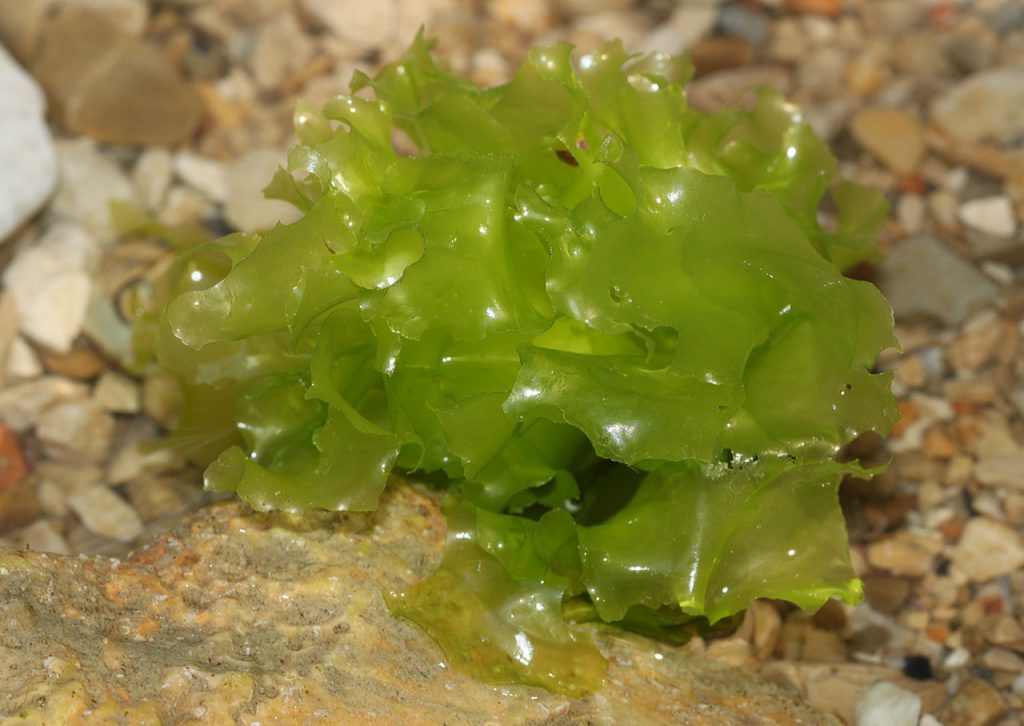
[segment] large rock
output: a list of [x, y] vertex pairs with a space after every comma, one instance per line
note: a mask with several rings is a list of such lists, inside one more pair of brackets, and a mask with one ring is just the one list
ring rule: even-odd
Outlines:
[[29, 65], [48, 93], [57, 118], [68, 131], [108, 143], [131, 145], [175, 145], [187, 140], [198, 127], [203, 111], [198, 94], [180, 76], [167, 58], [156, 48], [131, 35], [103, 14], [75, 5], [63, 7], [43, 28], [38, 48]]
[[41, 207], [55, 187], [57, 180], [57, 163], [54, 145], [44, 119], [45, 105], [43, 94], [31, 77], [21, 69], [1, 45], [0, 48], [0, 148], [0, 159], [4, 160], [0, 168], [0, 243]]
[[436, 644], [419, 629], [390, 615], [380, 592], [404, 587], [428, 574], [440, 558], [446, 526], [435, 500], [405, 486], [391, 489], [375, 514], [259, 514], [234, 501], [201, 511], [176, 529], [125, 559], [83, 558], [0, 549], [0, 715], [30, 723], [213, 723], [590, 724], [810, 724], [834, 722], [787, 693], [753, 677], [666, 646], [597, 630], [590, 631], [611, 665], [602, 691], [576, 700], [531, 687], [486, 685], [447, 668]]

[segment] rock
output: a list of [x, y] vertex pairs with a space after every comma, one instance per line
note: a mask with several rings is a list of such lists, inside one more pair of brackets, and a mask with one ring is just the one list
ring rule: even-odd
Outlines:
[[210, 199], [216, 202], [222, 202], [226, 199], [227, 193], [226, 176], [224, 166], [219, 162], [202, 156], [190, 151], [183, 151], [176, 154], [174, 158], [174, 168], [176, 173], [184, 182]]
[[4, 46], [22, 62], [32, 57], [36, 50], [44, 27], [55, 0], [20, 0], [16, 2], [0, 3], [0, 45]]
[[279, 89], [293, 74], [302, 69], [312, 60], [316, 50], [313, 41], [300, 27], [291, 10], [282, 13], [264, 24], [256, 33], [247, 61], [256, 82], [262, 89], [273, 91]]
[[67, 554], [69, 550], [67, 543], [52, 520], [42, 519], [9, 534], [5, 538], [10, 546], [46, 553]]
[[968, 678], [960, 687], [940, 713], [940, 722], [954, 726], [993, 726], [1007, 713], [1007, 707], [999, 693], [993, 686], [978, 678]]
[[1000, 289], [972, 265], [951, 251], [930, 235], [919, 235], [894, 244], [880, 268], [879, 285], [893, 306], [897, 319], [904, 320], [922, 316], [935, 318], [950, 326], [960, 323], [975, 309], [987, 304], [997, 296]]
[[202, 105], [196, 91], [180, 77], [168, 58], [157, 49], [126, 33], [104, 15], [72, 5], [62, 9], [44, 28], [39, 50], [30, 67], [48, 93], [58, 120], [69, 131], [112, 144], [171, 146], [186, 140], [195, 132], [202, 115]]
[[112, 443], [114, 424], [113, 416], [92, 400], [60, 402], [42, 412], [37, 423], [37, 434], [50, 458], [76, 463], [100, 462], [107, 457]]
[[100, 377], [96, 384], [93, 395], [96, 402], [105, 409], [113, 413], [124, 413], [129, 414], [138, 413], [141, 407], [139, 386], [134, 380], [113, 371], [106, 371]]
[[527, 686], [484, 684], [447, 667], [439, 649], [426, 633], [390, 615], [380, 593], [403, 588], [423, 577], [439, 559], [446, 528], [436, 500], [403, 486], [389, 489], [377, 514], [256, 514], [237, 501], [214, 506], [192, 516], [171, 533], [123, 559], [63, 557], [0, 549], [0, 621], [5, 623], [0, 655], [5, 668], [0, 690], [3, 715], [22, 714], [26, 722], [65, 723], [87, 706], [96, 722], [181, 722], [198, 717], [203, 723], [291, 723], [314, 714], [322, 723], [372, 723], [385, 716], [388, 723], [613, 723], [647, 726], [669, 722], [711, 726], [726, 723], [826, 723], [824, 715], [760, 679], [687, 654], [681, 648], [583, 626], [610, 662], [603, 689], [593, 697], [576, 699]]
[[129, 541], [140, 535], [143, 530], [143, 524], [137, 513], [125, 500], [103, 485], [95, 485], [71, 493], [68, 497], [68, 505], [89, 531], [100, 536], [123, 541]]
[[1008, 197], [1001, 195], [975, 199], [965, 202], [959, 207], [958, 216], [961, 222], [970, 228], [980, 233], [998, 238], [1010, 238], [1016, 233], [1016, 221], [1013, 205]]
[[81, 227], [62, 224], [55, 226], [34, 246], [21, 249], [4, 273], [3, 282], [14, 299], [19, 315], [21, 333], [59, 353], [70, 352], [72, 343], [82, 329], [92, 290], [90, 271], [98, 251], [94, 241]]
[[783, 68], [776, 66], [758, 66], [717, 71], [694, 81], [686, 87], [688, 102], [696, 109], [706, 112], [713, 112], [742, 105], [750, 107], [756, 99], [756, 87], [765, 85], [774, 87], [785, 95], [791, 90], [790, 74]]
[[89, 391], [85, 385], [54, 376], [48, 376], [0, 390], [0, 420], [19, 434], [33, 428], [44, 411], [59, 402], [84, 399]]
[[108, 364], [93, 348], [79, 338], [70, 348], [67, 352], [59, 353], [45, 347], [40, 350], [40, 357], [47, 371], [59, 375], [75, 380], [90, 381], [96, 378], [107, 368]]
[[36, 484], [29, 479], [23, 478], [15, 484], [4, 489], [0, 489], [0, 535], [24, 526], [36, 520], [42, 514], [42, 508]]
[[916, 116], [900, 109], [890, 108], [869, 108], [858, 111], [851, 119], [849, 128], [855, 139], [867, 150], [895, 173], [905, 175], [915, 171], [924, 157], [925, 151], [924, 129]]
[[668, 19], [638, 42], [635, 48], [636, 52], [658, 52], [676, 55], [686, 50], [700, 38], [709, 33], [714, 26], [718, 13], [719, 0], [711, 0], [710, 2], [692, 3], [682, 3], [677, 6]]
[[33, 79], [21, 69], [0, 45], [0, 98], [4, 99], [0, 107], [0, 159], [4, 159], [0, 171], [0, 243], [38, 210], [53, 192], [57, 181], [57, 164], [53, 141], [45, 121], [45, 107], [43, 94]]
[[178, 456], [172, 450], [165, 448], [155, 448], [151, 450], [144, 450], [140, 444], [129, 444], [120, 449], [111, 461], [107, 474], [108, 481], [112, 484], [121, 484], [137, 478], [144, 474], [157, 474], [180, 469], [183, 465]]
[[843, 0], [785, 0], [786, 8], [792, 12], [797, 13], [804, 13], [814, 15], [820, 15], [828, 17], [835, 17], [841, 14], [843, 9]]
[[872, 608], [881, 613], [892, 614], [896, 613], [906, 601], [910, 593], [912, 583], [906, 578], [883, 575], [875, 575], [864, 578], [864, 588], [865, 598]]
[[229, 224], [236, 229], [244, 231], [265, 231], [279, 222], [286, 224], [293, 222], [301, 217], [299, 210], [287, 203], [279, 200], [266, 198], [263, 191], [272, 178], [279, 165], [284, 165], [285, 153], [267, 148], [258, 148], [250, 151], [228, 164], [226, 171], [227, 198], [224, 213]]
[[912, 577], [922, 577], [931, 571], [934, 557], [940, 552], [942, 547], [941, 540], [928, 538], [904, 531], [900, 531], [891, 536], [876, 541], [869, 545], [867, 553], [868, 559], [872, 566], [889, 571], [893, 574]]
[[1004, 648], [990, 648], [981, 656], [981, 664], [985, 667], [992, 671], [1000, 671], [1019, 674], [1024, 672], [1024, 659], [1011, 650]]
[[918, 726], [918, 721], [921, 711], [921, 698], [915, 694], [888, 682], [881, 682], [871, 687], [858, 702], [855, 708], [855, 726]]
[[887, 682], [916, 695], [920, 699], [922, 711], [936, 713], [945, 701], [946, 689], [942, 683], [917, 681], [904, 676], [898, 669], [885, 666], [854, 664], [813, 664], [776, 661], [764, 665], [759, 672], [770, 680], [795, 690], [811, 704], [835, 714], [847, 724], [855, 724], [855, 708], [870, 688], [880, 682]]
[[1004, 67], [977, 73], [958, 83], [932, 101], [929, 108], [932, 119], [948, 134], [956, 138], [969, 141], [991, 140], [1005, 144], [1010, 144], [1024, 136], [1024, 67]]
[[323, 24], [338, 38], [354, 44], [359, 48], [370, 49], [384, 45], [391, 39], [398, 19], [394, 0], [379, 0], [369, 3], [359, 0], [298, 0], [303, 9]]
[[83, 138], [58, 142], [57, 147], [60, 166], [60, 182], [50, 210], [56, 218], [80, 224], [88, 232], [101, 240], [106, 240], [116, 233], [110, 210], [112, 202], [135, 202], [134, 189], [121, 169], [108, 157], [103, 155], [92, 140]]
[[20, 442], [15, 432], [6, 426], [0, 424], [0, 491], [14, 487], [22, 481], [28, 473], [28, 468], [23, 455]]
[[173, 158], [170, 152], [161, 148], [148, 148], [140, 154], [132, 171], [132, 180], [137, 198], [147, 211], [154, 212], [160, 208], [169, 188], [173, 173]]
[[146, 2], [142, 0], [65, 0], [65, 4], [79, 7], [97, 14], [126, 34], [138, 37], [142, 35], [148, 20], [149, 11]]
[[1024, 447], [1013, 451], [1001, 452], [980, 452], [978, 461], [974, 469], [974, 475], [979, 483], [990, 486], [1024, 489]]
[[951, 558], [954, 568], [973, 582], [986, 582], [1012, 572], [1024, 564], [1024, 544], [1019, 533], [1004, 524], [982, 517], [974, 517], [967, 522], [962, 535], [952, 553]]
[[528, 34], [535, 35], [549, 28], [553, 22], [553, 18], [549, 9], [547, 0], [492, 0], [487, 6], [489, 14], [499, 23], [513, 27]]

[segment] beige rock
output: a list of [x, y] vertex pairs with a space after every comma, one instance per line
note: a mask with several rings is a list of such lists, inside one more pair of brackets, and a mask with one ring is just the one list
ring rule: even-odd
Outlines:
[[12, 341], [6, 364], [6, 373], [8, 380], [26, 380], [38, 377], [44, 372], [43, 368], [37, 356], [32, 348], [20, 335]]
[[950, 135], [968, 141], [981, 141], [987, 139], [1008, 143], [1024, 134], [1024, 74], [1019, 67], [1005, 67], [985, 71], [972, 75], [933, 100], [930, 105], [931, 117]]
[[103, 485], [97, 485], [75, 491], [68, 496], [68, 504], [72, 511], [79, 517], [86, 528], [97, 535], [123, 541], [129, 541], [140, 535], [143, 529], [142, 521], [136, 512], [125, 500]]
[[32, 70], [47, 91], [56, 114], [67, 130], [109, 143], [136, 145], [175, 145], [190, 137], [197, 127], [202, 116], [202, 105], [196, 92], [181, 79], [167, 58], [157, 49], [126, 33], [102, 14], [72, 6], [63, 9], [44, 29], [40, 49], [32, 64]]
[[1024, 565], [1024, 544], [1019, 533], [1005, 525], [983, 517], [975, 517], [969, 520], [959, 541], [950, 556], [954, 567], [972, 582], [986, 582], [1000, 576], [1007, 574]]
[[530, 34], [538, 34], [552, 25], [553, 19], [547, 0], [492, 0], [488, 5], [488, 10], [493, 18], [501, 23], [510, 25]]
[[941, 550], [941, 540], [923, 536], [904, 531], [900, 531], [891, 536], [876, 541], [869, 545], [867, 553], [869, 562], [875, 567], [887, 570], [894, 574], [915, 577], [922, 577], [931, 571], [933, 559]]
[[1007, 710], [1005, 702], [993, 686], [978, 678], [968, 678], [961, 686], [942, 710], [939, 716], [942, 723], [960, 726], [991, 726], [997, 723]]
[[958, 216], [961, 222], [970, 228], [983, 234], [998, 238], [1008, 238], [1014, 235], [1017, 227], [1013, 205], [1009, 198], [1003, 195], [998, 195], [970, 200], [964, 203], [959, 207]]
[[301, 6], [339, 38], [366, 49], [380, 47], [390, 40], [394, 32], [397, 19], [395, 0], [377, 0], [369, 4], [361, 0], [299, 0]]
[[215, 160], [200, 155], [190, 151], [181, 151], [174, 155], [174, 168], [176, 173], [184, 182], [210, 199], [217, 202], [223, 202], [227, 195], [227, 187], [225, 170], [223, 164]]
[[18, 2], [8, 2], [0, 3], [0, 42], [10, 50], [17, 58], [23, 62], [32, 57], [36, 50], [49, 14], [56, 0], [18, 0]]
[[838, 716], [847, 724], [853, 724], [856, 705], [872, 686], [882, 681], [891, 683], [920, 697], [923, 712], [937, 712], [946, 699], [945, 687], [942, 683], [916, 681], [902, 675], [899, 670], [883, 666], [852, 664], [818, 664], [796, 663], [782, 661], [767, 664], [761, 668], [761, 674], [774, 682], [793, 688], [811, 703]]
[[17, 432], [22, 433], [35, 426], [41, 415], [50, 407], [60, 402], [85, 399], [89, 391], [85, 385], [54, 376], [47, 376], [35, 380], [16, 385], [0, 390], [0, 421]]
[[227, 220], [234, 228], [244, 231], [265, 231], [279, 222], [286, 224], [296, 221], [302, 214], [288, 203], [274, 199], [267, 199], [262, 190], [269, 184], [278, 167], [285, 164], [285, 152], [267, 148], [257, 148], [246, 153], [228, 165], [226, 171], [226, 193], [227, 199], [224, 212]]
[[113, 413], [136, 413], [141, 409], [139, 385], [133, 380], [121, 374], [108, 370], [101, 375], [95, 386], [93, 394], [95, 401], [105, 409]]
[[114, 430], [113, 416], [92, 400], [78, 401], [71, 400], [56, 404], [42, 412], [37, 423], [37, 434], [44, 446], [45, 451], [53, 458], [71, 462], [93, 463], [101, 461], [109, 454]]
[[1003, 648], [990, 648], [983, 653], [980, 660], [983, 666], [993, 671], [1000, 671], [1018, 674], [1024, 673], [1024, 658], [1009, 649]]
[[899, 174], [908, 174], [914, 171], [923, 159], [925, 151], [925, 143], [923, 127], [917, 117], [903, 110], [892, 108], [869, 108], [856, 112], [850, 122], [850, 130], [856, 140], [871, 153], [893, 171]]
[[173, 157], [168, 150], [161, 148], [148, 148], [140, 154], [132, 171], [132, 180], [137, 197], [146, 209], [152, 212], [160, 208], [170, 185], [173, 173]]
[[63, 0], [63, 5], [79, 7], [97, 14], [126, 34], [138, 37], [143, 34], [149, 15], [149, 9], [145, 0]]
[[6, 535], [6, 539], [10, 546], [19, 548], [30, 549], [36, 552], [64, 554], [68, 553], [68, 545], [54, 521], [50, 519], [41, 519], [21, 529]]
[[608, 676], [599, 694], [581, 700], [519, 685], [492, 686], [448, 668], [436, 644], [416, 627], [390, 616], [380, 592], [405, 588], [426, 574], [439, 559], [445, 523], [434, 500], [405, 488], [388, 490], [378, 514], [256, 514], [235, 502], [204, 510], [166, 536], [119, 562], [105, 558], [68, 558], [0, 550], [0, 622], [6, 623], [0, 650], [6, 673], [0, 684], [0, 714], [22, 714], [26, 722], [67, 723], [88, 707], [95, 723], [121, 722], [291, 723], [315, 713], [324, 724], [385, 722], [421, 726], [443, 723], [601, 723], [652, 726], [671, 723], [717, 726], [735, 721], [752, 724], [826, 724], [827, 717], [759, 679], [691, 655], [687, 650], [601, 630], [585, 630], [609, 660]]
[[255, 81], [262, 89], [275, 90], [288, 80], [289, 76], [302, 69], [312, 58], [315, 52], [314, 42], [300, 27], [293, 13], [286, 11], [262, 25], [257, 32], [247, 61]]
[[88, 138], [79, 139], [58, 141], [57, 148], [60, 167], [60, 182], [50, 208], [55, 217], [81, 225], [88, 233], [102, 241], [106, 241], [116, 233], [110, 213], [111, 204], [115, 202], [135, 202], [134, 190], [127, 177], [109, 157], [102, 154], [95, 143]]

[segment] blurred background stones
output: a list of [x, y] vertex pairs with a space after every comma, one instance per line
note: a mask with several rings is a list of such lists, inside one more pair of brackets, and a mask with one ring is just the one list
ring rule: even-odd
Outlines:
[[773, 85], [794, 101], [835, 152], [841, 174], [883, 192], [893, 208], [881, 240], [888, 254], [876, 267], [854, 271], [877, 282], [893, 302], [901, 351], [887, 351], [877, 367], [892, 372], [902, 417], [888, 442], [860, 440], [854, 453], [892, 466], [872, 483], [848, 481], [841, 492], [856, 569], [865, 582], [867, 601], [853, 609], [832, 602], [813, 617], [781, 602], [756, 602], [738, 633], [722, 641], [694, 641], [687, 651], [765, 674], [845, 719], [920, 709], [920, 724], [1020, 724], [1024, 707], [1024, 538], [1024, 2], [1012, 0], [376, 0], [0, 0], [0, 154], [0, 441], [0, 541], [49, 552], [122, 554], [204, 502], [200, 472], [172, 451], [146, 448], [173, 420], [176, 389], [165, 377], [142, 378], [133, 366], [126, 312], [173, 258], [170, 244], [129, 231], [126, 220], [151, 219], [194, 239], [239, 230], [259, 231], [295, 219], [295, 210], [260, 193], [292, 142], [291, 118], [297, 100], [320, 104], [345, 89], [354, 69], [370, 71], [399, 56], [422, 24], [448, 66], [484, 85], [505, 81], [534, 44], [567, 40], [581, 55], [618, 36], [629, 50], [688, 51], [698, 72], [687, 94], [692, 106], [710, 111], [750, 102], [754, 85]]

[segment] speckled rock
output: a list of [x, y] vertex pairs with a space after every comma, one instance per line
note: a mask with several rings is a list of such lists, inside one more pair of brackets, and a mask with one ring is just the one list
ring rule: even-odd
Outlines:
[[125, 560], [82, 558], [0, 549], [0, 657], [6, 668], [0, 687], [0, 716], [19, 716], [35, 723], [270, 723], [535, 724], [821, 724], [834, 722], [787, 693], [756, 678], [663, 645], [639, 639], [591, 631], [611, 665], [602, 691], [577, 700], [529, 687], [484, 685], [446, 667], [438, 648], [422, 631], [389, 615], [380, 591], [400, 588], [426, 575], [439, 558], [446, 526], [435, 501], [407, 487], [391, 489], [378, 513], [367, 515], [323, 514], [255, 514], [236, 501], [210, 507]]

